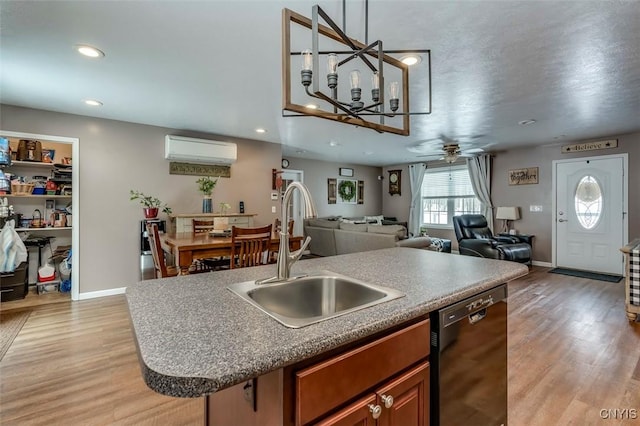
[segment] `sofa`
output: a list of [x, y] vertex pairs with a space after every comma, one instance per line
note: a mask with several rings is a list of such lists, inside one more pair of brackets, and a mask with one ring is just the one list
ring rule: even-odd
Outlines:
[[318, 218], [304, 219], [304, 234], [311, 237], [311, 242], [309, 248], [311, 254], [321, 256], [329, 256], [380, 249], [399, 246], [426, 249], [432, 245], [429, 237], [407, 238], [407, 232], [406, 225], [391, 219], [380, 219], [381, 215], [376, 221], [363, 218]]

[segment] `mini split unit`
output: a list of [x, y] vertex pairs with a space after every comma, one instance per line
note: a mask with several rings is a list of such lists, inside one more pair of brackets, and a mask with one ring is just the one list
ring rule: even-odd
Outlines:
[[200, 164], [231, 164], [237, 160], [237, 147], [235, 143], [217, 141], [184, 137], [171, 135], [166, 135], [165, 140], [165, 159], [173, 161], [177, 161]]

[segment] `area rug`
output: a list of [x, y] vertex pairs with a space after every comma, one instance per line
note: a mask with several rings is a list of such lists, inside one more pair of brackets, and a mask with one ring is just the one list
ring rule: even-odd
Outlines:
[[615, 275], [578, 270], [563, 268], [555, 268], [548, 271], [550, 273], [554, 273], [584, 278], [596, 280], [616, 283], [620, 281], [623, 277], [619, 275]]
[[31, 310], [19, 310], [15, 311], [11, 311], [0, 313], [0, 362], [29, 317]]

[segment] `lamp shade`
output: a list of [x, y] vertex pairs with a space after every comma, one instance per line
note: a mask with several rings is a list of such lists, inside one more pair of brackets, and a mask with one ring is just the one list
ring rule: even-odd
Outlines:
[[518, 207], [498, 207], [497, 210], [496, 215], [496, 219], [509, 220], [517, 220], [520, 218], [519, 211]]

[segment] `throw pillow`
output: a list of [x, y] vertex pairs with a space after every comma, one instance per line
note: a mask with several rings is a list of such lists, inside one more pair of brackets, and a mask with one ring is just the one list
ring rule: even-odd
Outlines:
[[367, 232], [367, 224], [361, 224], [347, 223], [343, 221], [340, 225], [340, 229], [342, 230], [360, 232]]
[[368, 225], [367, 232], [383, 234], [394, 234], [400, 239], [406, 238], [406, 228], [400, 225]]
[[368, 223], [375, 223], [379, 225], [382, 225], [382, 220], [383, 222], [384, 216], [382, 215], [378, 215], [376, 216], [364, 216], [364, 221]]

